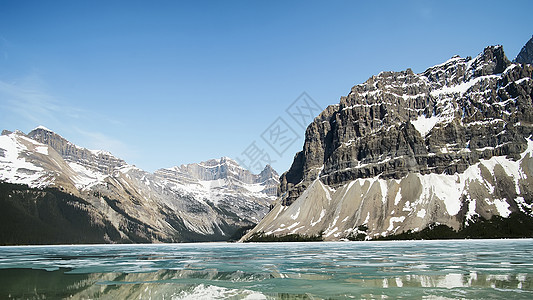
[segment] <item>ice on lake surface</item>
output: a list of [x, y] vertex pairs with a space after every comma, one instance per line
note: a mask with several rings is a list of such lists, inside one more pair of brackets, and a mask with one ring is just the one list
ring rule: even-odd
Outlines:
[[223, 243], [195, 244], [39, 246], [0, 247], [0, 299], [18, 298], [27, 299], [208, 299], [315, 299], [377, 298], [432, 299], [499, 299], [533, 299], [533, 239], [517, 240], [470, 240], [300, 243], [228, 244]]

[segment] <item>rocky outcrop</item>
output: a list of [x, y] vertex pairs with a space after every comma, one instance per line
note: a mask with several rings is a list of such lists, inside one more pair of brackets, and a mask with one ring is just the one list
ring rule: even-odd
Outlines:
[[76, 163], [88, 169], [108, 175], [117, 169], [126, 166], [126, 162], [114, 156], [110, 153], [106, 151], [96, 150], [89, 150], [75, 145], [56, 133], [44, 127], [40, 126], [30, 132], [29, 132], [27, 136], [36, 141], [48, 145], [58, 152], [66, 161]]
[[291, 168], [280, 177], [279, 203], [253, 231], [279, 235], [293, 233], [315, 235], [324, 232], [327, 239], [339, 239], [356, 233], [360, 225], [368, 226], [368, 237], [394, 234], [408, 230], [420, 230], [433, 223], [446, 224], [456, 229], [473, 220], [471, 216], [489, 218], [493, 215], [507, 215], [513, 212], [529, 213], [533, 199], [529, 186], [531, 170], [530, 159], [533, 112], [532, 99], [533, 95], [532, 66], [512, 63], [507, 59], [501, 46], [490, 46], [475, 58], [456, 56], [417, 75], [409, 69], [401, 72], [383, 72], [352, 88], [350, 93], [341, 99], [339, 104], [330, 106], [307, 127], [304, 149], [296, 155]]
[[517, 56], [514, 61], [518, 63], [525, 64], [533, 64], [533, 35], [532, 37], [521, 50]]
[[342, 97], [339, 105], [329, 107], [307, 128], [304, 149], [298, 153], [291, 169], [281, 177], [280, 196], [287, 193], [283, 198], [286, 204], [292, 203], [302, 192], [292, 188], [300, 184], [306, 186], [319, 176], [325, 184], [336, 186], [358, 178], [369, 178], [378, 175], [382, 178], [401, 178], [410, 172], [451, 174], [464, 172], [468, 166], [493, 156], [508, 156], [516, 158], [526, 149], [526, 139], [532, 130], [529, 124], [533, 117], [531, 105], [531, 66], [512, 65], [504, 55], [502, 47], [487, 47], [484, 52], [475, 59], [455, 57], [443, 64], [429, 69], [421, 74], [415, 74], [410, 70], [399, 72], [383, 72], [360, 85], [355, 86], [347, 97]]

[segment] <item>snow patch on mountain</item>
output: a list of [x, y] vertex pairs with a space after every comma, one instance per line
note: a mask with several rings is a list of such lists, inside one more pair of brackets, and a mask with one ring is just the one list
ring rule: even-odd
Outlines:
[[46, 152], [47, 154], [47, 146], [31, 140], [26, 139], [17, 132], [0, 136], [0, 180], [12, 183], [25, 184], [34, 187], [42, 187], [50, 184], [50, 177], [43, 168], [34, 164], [27, 158], [31, 155], [32, 151], [42, 154]]
[[438, 122], [441, 121], [439, 117], [435, 116], [432, 116], [428, 118], [424, 115], [420, 115], [417, 119], [411, 122], [413, 125], [421, 135], [423, 137], [425, 137]]
[[73, 182], [74, 180], [75, 186], [79, 189], [88, 189], [92, 186], [96, 184], [103, 183], [104, 179], [108, 177], [108, 175], [103, 174], [87, 168], [77, 163], [73, 162], [69, 162], [68, 164], [76, 173], [76, 175], [72, 177]]

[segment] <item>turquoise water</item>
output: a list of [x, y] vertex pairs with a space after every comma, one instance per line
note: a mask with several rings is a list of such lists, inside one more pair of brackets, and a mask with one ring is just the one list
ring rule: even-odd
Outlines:
[[333, 299], [360, 298], [449, 299], [463, 298], [472, 299], [533, 299], [533, 239], [518, 240], [479, 240], [304, 243], [228, 244], [219, 243], [203, 244], [42, 246], [0, 247], [0, 299], [20, 298], [27, 299], [56, 299], [61, 298], [84, 299], [295, 299]]

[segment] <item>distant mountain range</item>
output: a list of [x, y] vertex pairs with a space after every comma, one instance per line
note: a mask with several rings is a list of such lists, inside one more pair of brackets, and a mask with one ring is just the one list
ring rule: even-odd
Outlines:
[[230, 158], [224, 157], [203, 162], [149, 172], [144, 171], [105, 151], [89, 150], [75, 145], [51, 130], [41, 126], [28, 133], [3, 131], [0, 137], [0, 244], [98, 243], [127, 242], [179, 242], [228, 240], [242, 228], [251, 227], [263, 218], [275, 198], [278, 185], [278, 175], [269, 165], [259, 174], [252, 174]]
[[524, 47], [513, 64], [507, 59], [501, 46], [490, 46], [474, 58], [456, 56], [419, 74], [408, 69], [401, 72], [383, 72], [352, 88], [350, 93], [337, 104], [329, 106], [308, 126], [303, 150], [297, 153], [291, 168], [280, 177], [280, 197], [271, 212], [241, 240], [283, 240], [287, 237], [332, 240], [364, 240], [397, 237], [407, 238], [482, 237], [512, 237], [533, 236], [533, 66], [533, 38]]

